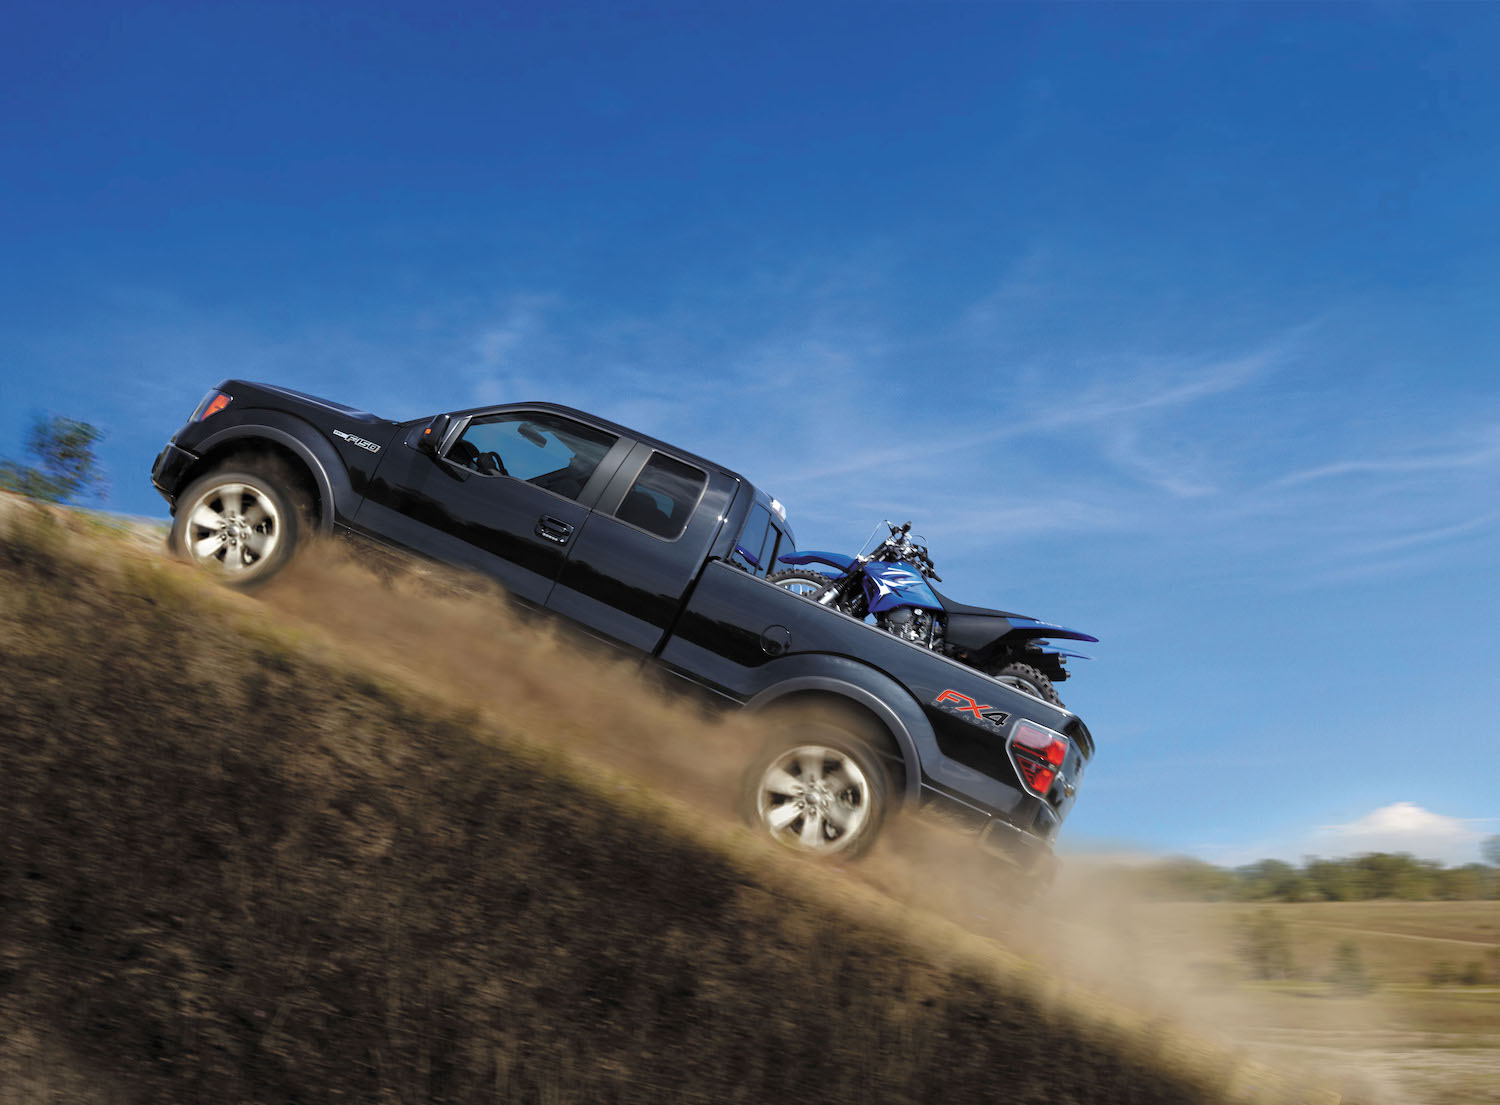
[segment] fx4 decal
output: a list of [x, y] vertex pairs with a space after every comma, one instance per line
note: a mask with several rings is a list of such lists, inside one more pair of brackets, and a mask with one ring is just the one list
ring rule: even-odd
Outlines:
[[356, 446], [371, 452], [377, 452], [381, 449], [379, 445], [367, 440], [350, 434], [338, 429], [332, 430], [333, 435], [347, 441]]
[[957, 691], [949, 689], [943, 691], [935, 700], [934, 704], [954, 712], [971, 714], [975, 720], [987, 723], [998, 728], [1002, 728], [1010, 716], [1007, 712], [995, 709], [988, 705], [979, 704], [972, 698]]

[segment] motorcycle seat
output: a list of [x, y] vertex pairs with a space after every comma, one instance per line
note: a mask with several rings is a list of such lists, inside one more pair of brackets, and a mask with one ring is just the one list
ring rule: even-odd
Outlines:
[[1029, 616], [987, 608], [974, 607], [957, 602], [940, 593], [935, 588], [931, 588], [932, 592], [942, 605], [946, 613], [950, 615], [995, 618], [993, 617], [1006, 618], [1016, 617], [1025, 618]]

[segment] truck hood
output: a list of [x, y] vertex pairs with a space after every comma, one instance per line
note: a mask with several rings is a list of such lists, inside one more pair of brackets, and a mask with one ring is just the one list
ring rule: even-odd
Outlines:
[[[281, 386], [261, 382], [245, 381], [256, 388], [269, 393], [279, 394], [299, 401], [324, 408], [352, 421], [373, 425], [392, 424], [389, 420], [368, 412], [326, 399]], [[221, 387], [228, 388], [235, 381], [227, 381]]]

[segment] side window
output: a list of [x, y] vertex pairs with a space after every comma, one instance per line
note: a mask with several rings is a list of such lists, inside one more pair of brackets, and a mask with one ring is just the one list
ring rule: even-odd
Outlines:
[[668, 540], [674, 539], [682, 534], [707, 482], [706, 474], [698, 469], [657, 451], [649, 459], [615, 511], [617, 518]]
[[764, 576], [770, 568], [764, 554], [768, 536], [772, 536], [769, 511], [755, 503], [731, 554], [731, 561], [754, 574]]
[[544, 413], [511, 412], [474, 418], [447, 452], [447, 459], [488, 476], [510, 476], [576, 501], [587, 481], [616, 440], [614, 436], [566, 418]]

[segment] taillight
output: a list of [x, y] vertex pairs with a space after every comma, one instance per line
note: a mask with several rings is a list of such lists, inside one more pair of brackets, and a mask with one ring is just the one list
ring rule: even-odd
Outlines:
[[1067, 755], [1069, 742], [1060, 734], [1025, 721], [1017, 721], [1010, 738], [1010, 745], [1016, 766], [1028, 788], [1040, 795], [1045, 795], [1050, 789]]
[[214, 390], [209, 392], [195, 410], [190, 419], [191, 422], [200, 422], [221, 411], [229, 405], [233, 398], [227, 394]]

